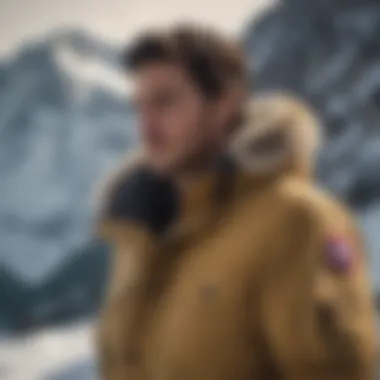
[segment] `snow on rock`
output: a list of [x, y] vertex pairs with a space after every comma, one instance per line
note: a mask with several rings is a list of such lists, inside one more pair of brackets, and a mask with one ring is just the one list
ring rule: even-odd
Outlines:
[[[96, 380], [96, 367], [94, 358], [93, 327], [92, 323], [82, 323], [77, 324], [62, 328], [48, 329], [24, 336], [0, 339], [0, 378], [6, 380]], [[79, 368], [78, 363], [83, 363]], [[79, 372], [75, 371], [77, 367]], [[73, 368], [72, 372], [69, 371]]]

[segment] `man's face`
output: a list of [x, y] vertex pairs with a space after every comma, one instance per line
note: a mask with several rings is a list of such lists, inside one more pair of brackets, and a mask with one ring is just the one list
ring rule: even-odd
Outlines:
[[134, 100], [139, 123], [139, 132], [144, 151], [149, 162], [155, 170], [162, 173], [173, 174], [185, 170], [193, 169], [195, 165], [199, 165], [218, 144], [220, 139], [220, 119], [218, 102], [207, 100], [181, 67], [170, 63], [155, 63], [147, 64], [135, 72], [135, 89]]

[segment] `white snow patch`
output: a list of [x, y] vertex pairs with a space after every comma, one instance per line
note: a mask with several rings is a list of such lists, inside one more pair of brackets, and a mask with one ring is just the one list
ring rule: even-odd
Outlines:
[[82, 360], [91, 360], [94, 356], [93, 331], [93, 323], [86, 322], [61, 328], [48, 329], [17, 338], [0, 338], [0, 378], [4, 380], [42, 380], [63, 369]]

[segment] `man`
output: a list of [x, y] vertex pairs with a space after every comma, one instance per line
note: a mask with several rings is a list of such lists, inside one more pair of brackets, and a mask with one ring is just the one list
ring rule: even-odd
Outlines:
[[281, 380], [370, 380], [373, 372], [374, 331], [373, 306], [367, 278], [365, 253], [356, 227], [344, 208], [314, 187], [311, 180], [317, 138], [316, 121], [305, 105], [284, 95], [268, 95], [247, 103], [246, 72], [241, 50], [231, 41], [211, 31], [187, 27], [144, 35], [126, 53], [126, 67], [135, 81], [134, 103], [138, 114], [142, 148], [132, 162], [127, 162], [107, 183], [100, 215], [99, 233], [114, 246], [113, 265], [107, 297], [100, 320], [99, 345], [102, 378], [106, 380]]

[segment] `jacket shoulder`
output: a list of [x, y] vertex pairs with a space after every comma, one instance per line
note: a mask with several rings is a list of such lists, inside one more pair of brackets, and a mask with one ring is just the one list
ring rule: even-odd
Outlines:
[[[314, 260], [316, 251], [323, 255], [328, 246], [329, 242], [342, 242], [356, 248], [362, 258], [367, 256], [363, 236], [348, 208], [326, 191], [310, 183], [292, 178], [280, 182], [274, 191], [273, 206], [277, 210], [276, 221], [271, 232], [276, 238], [270, 243], [272, 255], [270, 260], [276, 260], [280, 257], [285, 257], [284, 262], [285, 266], [295, 261], [300, 263], [308, 257]], [[306, 247], [315, 247], [315, 249], [306, 249]], [[304, 247], [300, 250], [294, 247]]]
[[354, 217], [348, 207], [342, 202], [337, 199], [327, 191], [313, 184], [302, 179], [292, 177], [282, 180], [275, 189], [275, 196], [289, 217], [294, 215], [298, 215], [329, 230], [339, 230], [356, 228]]

